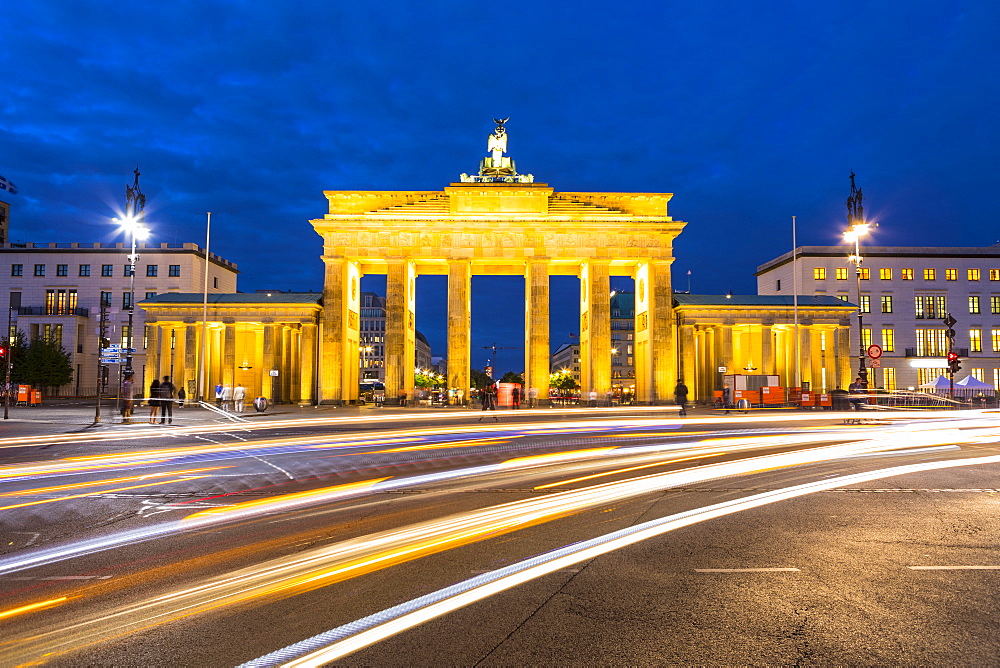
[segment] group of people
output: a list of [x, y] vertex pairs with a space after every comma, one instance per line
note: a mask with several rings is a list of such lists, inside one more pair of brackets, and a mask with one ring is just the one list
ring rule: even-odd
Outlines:
[[[174, 402], [183, 408], [186, 397], [184, 388], [176, 389], [169, 376], [164, 376], [162, 380], [154, 379], [150, 385], [148, 398], [146, 400], [150, 408], [148, 423], [156, 423], [158, 416], [160, 424], [172, 423]], [[134, 381], [132, 373], [126, 373], [122, 383], [122, 398], [121, 413], [125, 422], [130, 422], [134, 411], [135, 399]]]
[[239, 383], [234, 387], [228, 384], [215, 385], [215, 393], [216, 405], [220, 408], [231, 412], [242, 413], [244, 409], [246, 394], [246, 388]]

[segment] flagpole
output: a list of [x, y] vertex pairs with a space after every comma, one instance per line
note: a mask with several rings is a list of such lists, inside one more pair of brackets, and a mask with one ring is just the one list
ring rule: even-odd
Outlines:
[[798, 313], [798, 280], [799, 276], [797, 266], [797, 246], [796, 223], [796, 216], [792, 215], [792, 231], [793, 253], [792, 263], [793, 267], [793, 309], [795, 340], [794, 352], [795, 358], [795, 383], [797, 388], [801, 391], [800, 360], [800, 339]]
[[209, 255], [211, 212], [207, 212], [205, 259], [204, 284], [203, 295], [203, 312], [201, 332], [201, 344], [199, 352], [199, 367], [197, 401], [204, 401], [205, 397], [204, 393], [206, 380], [206, 352], [207, 340], [206, 336], [207, 332], [207, 303], [209, 279], [210, 256]]

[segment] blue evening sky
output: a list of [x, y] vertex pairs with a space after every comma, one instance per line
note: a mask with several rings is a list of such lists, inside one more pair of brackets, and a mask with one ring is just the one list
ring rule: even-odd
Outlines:
[[[12, 239], [30, 241], [111, 241], [117, 232], [108, 219], [122, 208], [124, 189], [138, 163], [155, 241], [204, 243], [205, 211], [213, 211], [213, 251], [240, 264], [239, 289], [322, 290], [321, 242], [307, 221], [325, 213], [324, 189], [439, 189], [478, 167], [494, 117], [509, 117], [509, 149], [519, 168], [560, 190], [672, 192], [671, 216], [690, 223], [675, 245], [675, 288], [702, 293], [755, 293], [754, 267], [791, 248], [791, 215], [798, 216], [799, 244], [839, 244], [852, 169], [866, 194], [866, 209], [881, 225], [869, 242], [884, 245], [990, 245], [1000, 241], [996, 173], [1000, 3], [985, 1], [738, 2], [714, 0], [676, 1], [487, 3], [474, 1], [292, 2], [185, 0], [169, 3], [123, 3], [92, 0], [10, 0], [0, 13], [0, 174], [16, 184], [20, 194], [3, 196], [12, 203]], [[473, 358], [482, 365], [485, 345], [523, 346], [522, 281], [518, 278], [475, 279]], [[418, 282], [418, 324], [439, 354], [444, 352], [444, 280], [429, 276]], [[578, 328], [575, 279], [553, 279], [553, 350]], [[520, 350], [507, 350], [498, 367], [521, 370]]]

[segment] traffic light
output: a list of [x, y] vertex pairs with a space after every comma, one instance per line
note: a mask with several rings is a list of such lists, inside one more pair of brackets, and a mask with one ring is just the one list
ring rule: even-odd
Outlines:
[[951, 374], [955, 374], [959, 372], [961, 367], [958, 353], [954, 352], [949, 352], [947, 355], [948, 366]]
[[0, 361], [6, 360], [7, 352], [7, 346], [2, 344], [0, 344]]

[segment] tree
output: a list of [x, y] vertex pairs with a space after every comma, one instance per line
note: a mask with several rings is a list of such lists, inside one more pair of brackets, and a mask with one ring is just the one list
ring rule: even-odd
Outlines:
[[18, 332], [17, 341], [13, 347], [13, 356], [12, 380], [14, 384], [25, 384], [37, 387], [58, 387], [71, 382], [73, 373], [70, 357], [61, 345], [53, 340], [44, 338], [36, 338], [26, 345], [23, 342], [25, 337], [22, 332]]
[[551, 387], [563, 390], [572, 390], [577, 388], [578, 386], [572, 375], [569, 371], [559, 371], [550, 375], [550, 387]]
[[515, 383], [523, 385], [524, 381], [522, 376], [511, 371], [509, 371], [504, 374], [500, 380], [501, 383]]
[[443, 381], [438, 375], [422, 370], [415, 372], [414, 381], [415, 386], [419, 388], [426, 389], [431, 388], [442, 383]]
[[470, 381], [473, 388], [480, 388], [493, 383], [493, 379], [481, 370], [473, 368], [470, 372]]

